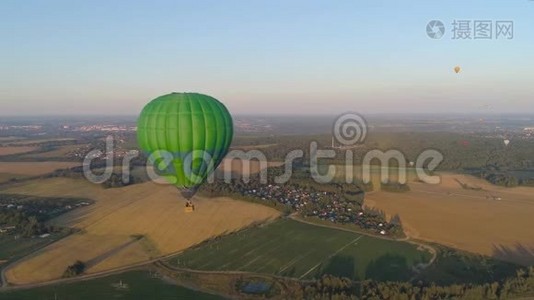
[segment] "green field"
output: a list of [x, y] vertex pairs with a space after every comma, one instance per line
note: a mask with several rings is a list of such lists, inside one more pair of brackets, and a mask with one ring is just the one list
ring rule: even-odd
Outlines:
[[381, 239], [355, 233], [306, 224], [287, 219], [283, 219], [263, 226], [252, 228], [205, 243], [193, 249], [188, 250], [179, 256], [168, 262], [174, 266], [201, 270], [236, 271], [244, 271], [279, 275], [306, 279], [315, 278], [323, 274], [330, 274], [357, 279], [363, 279], [370, 278], [378, 280], [407, 280], [413, 275], [411, 269], [415, 264], [427, 262], [432, 255], [427, 252], [417, 250], [416, 246], [408, 243]]
[[46, 238], [41, 238], [37, 237], [33, 238], [25, 238], [21, 237], [17, 239], [14, 238], [14, 236], [4, 234], [0, 236], [0, 260], [12, 260], [22, 256], [30, 253], [34, 250], [39, 248], [51, 242], [56, 239], [57, 234], [52, 235]]
[[167, 283], [161, 279], [153, 277], [148, 271], [131, 271], [126, 273], [95, 279], [65, 284], [54, 285], [25, 290], [5, 292], [0, 292], [0, 299], [19, 300], [39, 299], [44, 300], [51, 299], [71, 300], [114, 299], [201, 299], [221, 299], [220, 297], [187, 289], [173, 284]]
[[11, 262], [22, 257], [31, 253], [38, 249], [43, 247], [53, 242], [66, 236], [67, 233], [54, 233], [49, 236], [45, 238], [41, 238], [37, 237], [31, 238], [20, 237], [16, 239], [13, 235], [9, 235], [4, 233], [5, 234], [0, 234], [0, 261], [4, 261], [4, 263], [0, 263], [0, 270], [6, 265]]

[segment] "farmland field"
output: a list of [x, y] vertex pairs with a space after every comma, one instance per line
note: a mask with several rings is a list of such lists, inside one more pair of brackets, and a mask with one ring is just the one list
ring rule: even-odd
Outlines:
[[[66, 233], [54, 233], [44, 238], [36, 237], [32, 238], [20, 237], [15, 238], [15, 236], [6, 234], [0, 234], [0, 271], [4, 268], [10, 263], [35, 251], [40, 248], [45, 246], [55, 241], [65, 237]], [[0, 286], [2, 283], [0, 281]]]
[[19, 237], [15, 239], [15, 237], [11, 235], [4, 234], [0, 235], [0, 260], [8, 261], [18, 257], [22, 256], [31, 252], [35, 249], [47, 244], [64, 236], [64, 234], [55, 233], [45, 238], [41, 238], [37, 237], [33, 238], [29, 238]]
[[43, 175], [54, 171], [58, 169], [70, 168], [81, 165], [80, 163], [72, 162], [0, 162], [0, 174], [4, 173], [11, 174], [32, 176]]
[[28, 290], [19, 290], [4, 292], [0, 292], [0, 299], [12, 300], [23, 299], [54, 299], [71, 300], [114, 299], [195, 299], [203, 300], [214, 299], [222, 299], [217, 296], [191, 290], [166, 282], [159, 278], [155, 278], [147, 271], [131, 271], [125, 273], [73, 283], [59, 284], [35, 288]]
[[246, 229], [236, 234], [229, 235], [188, 250], [169, 261], [171, 265], [193, 269], [225, 271], [246, 271], [279, 275], [308, 279], [316, 277], [326, 273], [358, 279], [372, 278], [379, 280], [399, 280], [408, 279], [411, 274], [411, 269], [414, 265], [427, 262], [430, 258], [430, 253], [418, 250], [417, 246], [408, 243], [376, 238], [345, 231], [311, 225], [288, 219], [282, 219], [259, 227]]
[[8, 146], [6, 147], [0, 147], [0, 156], [25, 153], [32, 151], [36, 149], [36, 147], [27, 146], [23, 146], [17, 147]]
[[[96, 200], [95, 204], [64, 214], [51, 222], [56, 225], [79, 228], [79, 232], [46, 247], [6, 270], [6, 276], [9, 282], [20, 284], [45, 281], [61, 277], [67, 266], [80, 259], [88, 264], [87, 273], [93, 273], [145, 261], [155, 257], [180, 251], [211, 237], [236, 230], [254, 223], [276, 218], [280, 213], [276, 210], [260, 205], [224, 198], [207, 198], [199, 197], [195, 199], [196, 210], [192, 213], [184, 213], [184, 201], [174, 186], [160, 185], [150, 182], [120, 188], [106, 189], [81, 179], [53, 178], [26, 182], [5, 190], [6, 193], [46, 196], [57, 196], [86, 198]], [[136, 240], [134, 235], [141, 235], [142, 239]]]
[[16, 140], [21, 140], [25, 139], [24, 137], [10, 136], [3, 136], [5, 137], [0, 137], [0, 143], [13, 141]]
[[21, 141], [13, 141], [7, 142], [5, 143], [11, 145], [16, 146], [23, 146], [27, 145], [40, 144], [50, 142], [57, 142], [72, 141], [76, 140], [73, 138], [52, 138], [48, 139], [25, 139]]
[[[258, 160], [249, 160], [231, 159], [225, 158], [218, 167], [216, 171], [216, 176], [222, 176], [226, 170], [230, 169], [236, 175], [245, 175], [257, 173], [263, 169], [262, 166]], [[267, 167], [274, 167], [283, 165], [283, 162], [267, 162]]]
[[[413, 182], [409, 183], [411, 191], [403, 193], [389, 193], [380, 191], [368, 193], [365, 200], [365, 205], [379, 208], [385, 211], [387, 215], [399, 214], [406, 232], [409, 236], [424, 240], [436, 242], [455, 248], [485, 255], [490, 255], [513, 262], [527, 265], [534, 263], [534, 242], [532, 238], [532, 216], [534, 216], [534, 188], [523, 187], [509, 188], [494, 186], [483, 180], [467, 175], [444, 173], [441, 176], [442, 183], [435, 185]], [[459, 182], [467, 184], [480, 190], [463, 189]]]
[[3, 183], [9, 181], [13, 179], [19, 180], [29, 177], [25, 175], [6, 173], [0, 173], [0, 183]]
[[[406, 168], [402, 168], [386, 167], [382, 168], [378, 166], [372, 165], [368, 167], [369, 174], [369, 178], [373, 185], [375, 190], [380, 190], [381, 174], [387, 175], [387, 179], [391, 181], [399, 181], [399, 174], [405, 174], [405, 179], [407, 183], [415, 181], [417, 177], [416, 170], [417, 169], [408, 167]], [[330, 174], [334, 175], [337, 180], [345, 180], [347, 173], [345, 165], [334, 165], [335, 169], [334, 174], [330, 173]], [[364, 173], [366, 170], [361, 166], [353, 166], [353, 175], [352, 175], [354, 179], [363, 179]], [[321, 174], [327, 174], [327, 165], [320, 165], [319, 168]]]
[[70, 152], [74, 151], [83, 147], [87, 146], [87, 144], [77, 144], [75, 145], [71, 145], [61, 146], [54, 150], [46, 152], [41, 153], [29, 154], [24, 155], [21, 157], [27, 157], [46, 158], [54, 158], [63, 157], [69, 153]]

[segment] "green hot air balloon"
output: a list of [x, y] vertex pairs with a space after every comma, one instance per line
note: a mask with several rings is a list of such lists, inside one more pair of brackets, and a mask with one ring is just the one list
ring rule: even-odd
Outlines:
[[231, 116], [225, 106], [215, 98], [206, 95], [195, 93], [171, 93], [157, 98], [148, 103], [143, 109], [137, 123], [137, 137], [140, 148], [149, 155], [154, 165], [166, 179], [177, 187], [188, 201], [195, 193], [199, 186], [220, 163], [228, 151], [233, 135], [233, 125]]

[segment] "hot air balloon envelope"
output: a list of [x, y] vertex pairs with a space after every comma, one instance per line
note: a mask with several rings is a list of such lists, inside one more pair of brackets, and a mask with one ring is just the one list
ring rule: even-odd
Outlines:
[[137, 137], [140, 148], [149, 155], [149, 159], [165, 178], [181, 190], [183, 195], [188, 199], [192, 197], [198, 187], [220, 163], [228, 151], [233, 135], [233, 124], [231, 116], [225, 106], [214, 98], [206, 95], [194, 93], [171, 93], [157, 98], [148, 103], [143, 109], [137, 123]]
[[507, 147], [510, 142], [510, 140], [504, 140], [505, 147], [506, 145]]
[[455, 73], [457, 73], [458, 74], [461, 70], [462, 69], [458, 66], [457, 65], [454, 69]]

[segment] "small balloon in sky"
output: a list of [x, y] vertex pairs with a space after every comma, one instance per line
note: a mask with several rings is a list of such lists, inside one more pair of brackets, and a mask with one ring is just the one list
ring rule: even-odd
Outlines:
[[508, 146], [510, 142], [510, 140], [506, 139], [504, 141], [505, 146]]
[[457, 75], [461, 70], [460, 66], [456, 66], [455, 68], [454, 66], [454, 71]]

